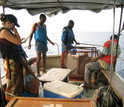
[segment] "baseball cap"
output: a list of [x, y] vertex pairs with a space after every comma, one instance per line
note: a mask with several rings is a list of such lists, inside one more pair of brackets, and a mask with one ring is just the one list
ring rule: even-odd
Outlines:
[[17, 19], [14, 15], [10, 14], [6, 14], [8, 15], [5, 15], [5, 19], [13, 23], [18, 27], [20, 27], [20, 25], [18, 23]]

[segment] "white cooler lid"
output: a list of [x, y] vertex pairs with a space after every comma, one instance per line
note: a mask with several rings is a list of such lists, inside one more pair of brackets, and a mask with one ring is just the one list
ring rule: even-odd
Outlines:
[[53, 68], [51, 69], [46, 73], [44, 73], [40, 78], [39, 76], [39, 80], [44, 81], [51, 81], [58, 80], [62, 81], [67, 77], [68, 77], [71, 72], [71, 69], [67, 69], [57, 68]]
[[60, 81], [53, 81], [51, 82], [45, 83], [43, 87], [43, 89], [57, 94], [70, 98], [72, 98], [78, 95], [83, 91], [83, 87], [80, 87], [80, 88], [76, 85], [75, 85], [68, 83]]

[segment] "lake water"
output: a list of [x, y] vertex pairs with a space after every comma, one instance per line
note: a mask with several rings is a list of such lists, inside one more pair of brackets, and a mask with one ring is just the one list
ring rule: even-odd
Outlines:
[[[109, 39], [112, 34], [111, 32], [75, 32], [75, 37], [77, 41], [83, 44], [90, 44], [103, 45], [105, 41], [106, 43], [107, 39], [108, 41]], [[58, 50], [60, 54], [61, 52], [61, 32], [50, 32], [48, 35], [49, 39], [56, 43], [57, 44], [58, 44], [59, 48], [57, 48], [57, 45], [53, 46], [54, 45], [48, 44], [49, 49], [47, 54], [58, 54]], [[122, 33], [122, 35], [120, 37], [119, 43], [121, 47], [122, 52], [121, 53], [117, 61], [116, 70], [116, 72], [118, 72], [120, 76], [124, 79], [124, 60], [121, 59], [124, 59], [124, 33]], [[28, 41], [26, 43], [22, 44], [22, 45], [28, 56], [28, 58], [30, 58], [36, 56], [36, 54], [34, 46], [31, 47], [33, 48], [29, 49], [31, 50], [27, 49]], [[1, 70], [3, 74], [4, 69], [3, 71], [2, 59], [0, 59]], [[32, 45], [34, 45], [34, 37], [32, 40]], [[102, 50], [102, 47], [96, 47], [100, 50]]]

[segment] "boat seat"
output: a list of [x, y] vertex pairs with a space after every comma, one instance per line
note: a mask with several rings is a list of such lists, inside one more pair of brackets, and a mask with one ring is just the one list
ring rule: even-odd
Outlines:
[[[116, 93], [119, 98], [123, 100], [124, 103], [124, 87], [123, 83], [124, 85], [124, 80], [120, 77], [118, 73], [114, 72], [112, 72], [112, 74], [111, 87], [112, 87], [114, 92]], [[104, 74], [108, 81], [110, 81], [110, 75], [111, 77], [110, 71], [101, 70], [103, 71], [100, 71]]]

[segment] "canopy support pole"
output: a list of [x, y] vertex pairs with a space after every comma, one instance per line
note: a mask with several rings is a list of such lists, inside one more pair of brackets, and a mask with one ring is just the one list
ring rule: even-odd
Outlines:
[[5, 8], [6, 7], [2, 6], [3, 12], [4, 15], [5, 13]]
[[112, 68], [114, 68], [113, 65], [113, 54], [114, 44], [114, 40], [115, 26], [115, 4], [114, 2], [113, 9], [113, 30], [112, 41], [112, 45], [111, 49], [112, 47], [111, 52], [111, 57], [110, 70], [110, 78], [109, 85], [107, 91], [107, 92], [104, 99], [103, 100], [102, 105], [101, 103], [101, 107], [104, 107], [104, 103], [106, 98], [107, 98], [107, 95], [109, 95], [110, 89], [111, 85], [110, 87], [112, 78], [112, 73], [114, 69]]

